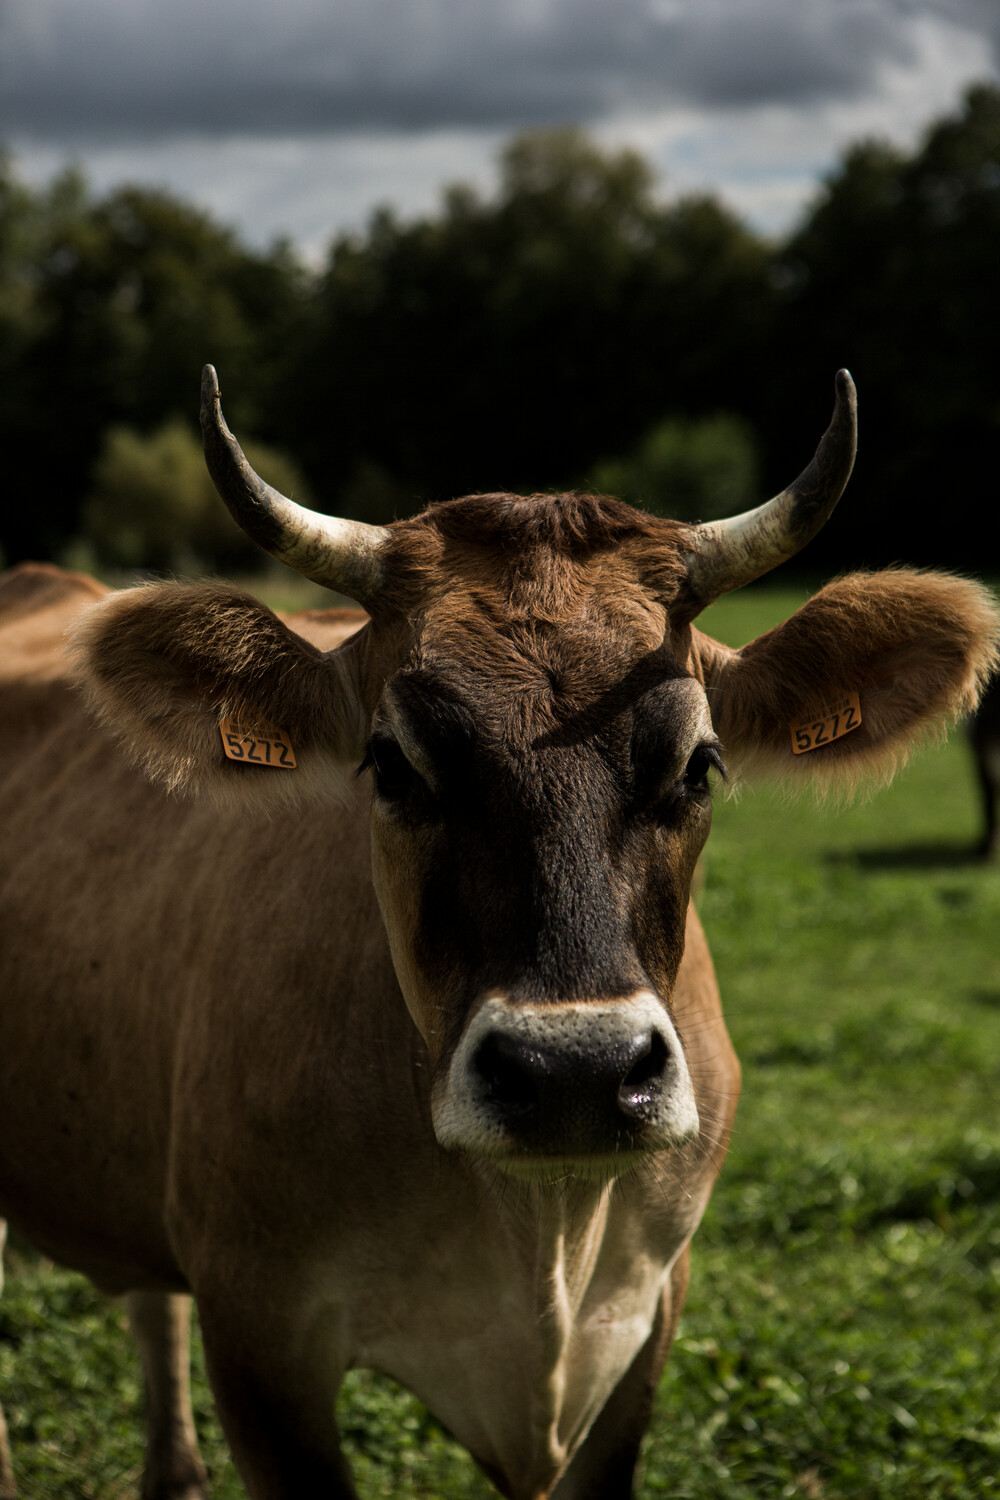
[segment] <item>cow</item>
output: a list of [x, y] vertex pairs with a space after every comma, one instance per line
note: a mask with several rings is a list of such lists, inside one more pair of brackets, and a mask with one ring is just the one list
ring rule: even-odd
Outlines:
[[[190, 1298], [197, 1304], [211, 1388], [238, 1472], [252, 1500], [354, 1496], [333, 1418], [339, 1380], [352, 1365], [378, 1369], [416, 1392], [509, 1500], [619, 1500], [632, 1494], [636, 1458], [685, 1295], [690, 1245], [726, 1152], [740, 1078], [690, 884], [711, 824], [711, 781], [755, 774], [843, 787], [887, 777], [920, 735], [968, 710], [996, 656], [997, 610], [978, 584], [907, 569], [847, 576], [826, 586], [782, 624], [735, 651], [694, 626], [705, 606], [795, 554], [829, 518], [854, 464], [857, 404], [849, 375], [837, 374], [834, 416], [810, 464], [788, 489], [744, 516], [694, 526], [661, 519], [592, 493], [464, 496], [380, 528], [307, 511], [256, 476], [223, 419], [215, 371], [202, 382], [206, 461], [239, 524], [273, 555], [364, 607], [278, 617], [249, 594], [219, 582], [153, 584], [118, 592], [41, 565], [13, 572], [0, 591], [5, 734], [0, 903], [0, 1210], [31, 1243], [127, 1301], [145, 1373], [149, 1422], [143, 1500], [202, 1500], [207, 1493], [187, 1393]], [[0, 1495], [15, 1494], [5, 1447]]]
[[978, 708], [969, 721], [967, 728], [980, 794], [982, 813], [982, 832], [975, 848], [976, 855], [983, 859], [993, 859], [1000, 848], [1000, 828], [997, 815], [997, 803], [1000, 796], [1000, 677], [995, 677], [985, 686]]

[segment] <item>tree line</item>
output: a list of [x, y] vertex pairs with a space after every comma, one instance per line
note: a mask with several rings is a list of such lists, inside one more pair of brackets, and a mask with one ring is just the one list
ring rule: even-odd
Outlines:
[[381, 209], [362, 233], [337, 237], [321, 269], [306, 269], [286, 243], [256, 252], [207, 215], [163, 192], [128, 186], [97, 200], [76, 171], [34, 192], [0, 161], [0, 427], [10, 495], [0, 526], [5, 558], [60, 557], [83, 535], [98, 561], [132, 567], [248, 566], [251, 559], [219, 513], [197, 462], [196, 417], [200, 366], [209, 359], [221, 369], [227, 417], [269, 479], [315, 507], [379, 522], [468, 490], [539, 490], [590, 485], [692, 520], [739, 509], [777, 490], [805, 465], [831, 411], [833, 371], [850, 366], [861, 397], [861, 447], [850, 502], [827, 529], [821, 567], [902, 560], [997, 570], [991, 489], [1000, 434], [1000, 385], [992, 331], [1000, 237], [1000, 89], [979, 85], [909, 153], [869, 140], [847, 151], [792, 234], [769, 242], [709, 194], [663, 202], [651, 167], [634, 150], [605, 151], [575, 128], [521, 134], [503, 150], [497, 191], [487, 198], [462, 185], [446, 191], [436, 215], [411, 223]]

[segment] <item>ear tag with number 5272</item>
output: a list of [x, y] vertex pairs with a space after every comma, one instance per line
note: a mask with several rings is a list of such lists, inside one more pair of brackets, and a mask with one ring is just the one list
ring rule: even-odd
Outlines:
[[226, 757], [235, 762], [247, 765], [295, 769], [297, 764], [291, 741], [286, 731], [272, 728], [249, 729], [230, 718], [220, 720], [219, 728]]
[[818, 749], [840, 738], [860, 726], [862, 721], [859, 695], [856, 691], [844, 694], [828, 704], [798, 721], [793, 721], [790, 726], [793, 753], [799, 755]]

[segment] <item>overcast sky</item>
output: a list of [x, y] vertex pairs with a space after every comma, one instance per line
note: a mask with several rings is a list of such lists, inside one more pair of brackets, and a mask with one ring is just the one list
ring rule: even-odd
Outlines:
[[911, 146], [929, 121], [956, 106], [968, 82], [1000, 76], [1000, 0], [0, 0], [0, 137], [24, 177], [39, 183], [72, 159], [81, 163], [99, 191], [125, 179], [165, 185], [230, 222], [257, 245], [287, 233], [311, 256], [319, 253], [334, 231], [362, 226], [374, 205], [389, 200], [406, 215], [434, 209], [443, 184], [462, 179], [490, 189], [496, 148], [515, 130], [533, 125], [579, 121], [608, 144], [633, 143], [657, 165], [667, 194], [691, 188], [714, 189], [759, 227], [776, 232], [789, 226], [847, 141], [875, 133]]

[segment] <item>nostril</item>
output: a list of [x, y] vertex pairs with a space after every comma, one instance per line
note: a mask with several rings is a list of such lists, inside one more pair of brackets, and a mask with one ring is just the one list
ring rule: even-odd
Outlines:
[[533, 1054], [518, 1041], [499, 1032], [491, 1032], [481, 1043], [474, 1054], [473, 1065], [486, 1085], [489, 1100], [511, 1113], [526, 1113], [538, 1104], [538, 1090], [535, 1074], [537, 1070], [532, 1068]]
[[622, 1080], [618, 1092], [619, 1105], [626, 1111], [632, 1111], [647, 1104], [664, 1074], [669, 1056], [667, 1045], [662, 1035], [657, 1030], [653, 1030], [644, 1037], [637, 1038], [636, 1045], [637, 1055], [633, 1054], [632, 1064]]

